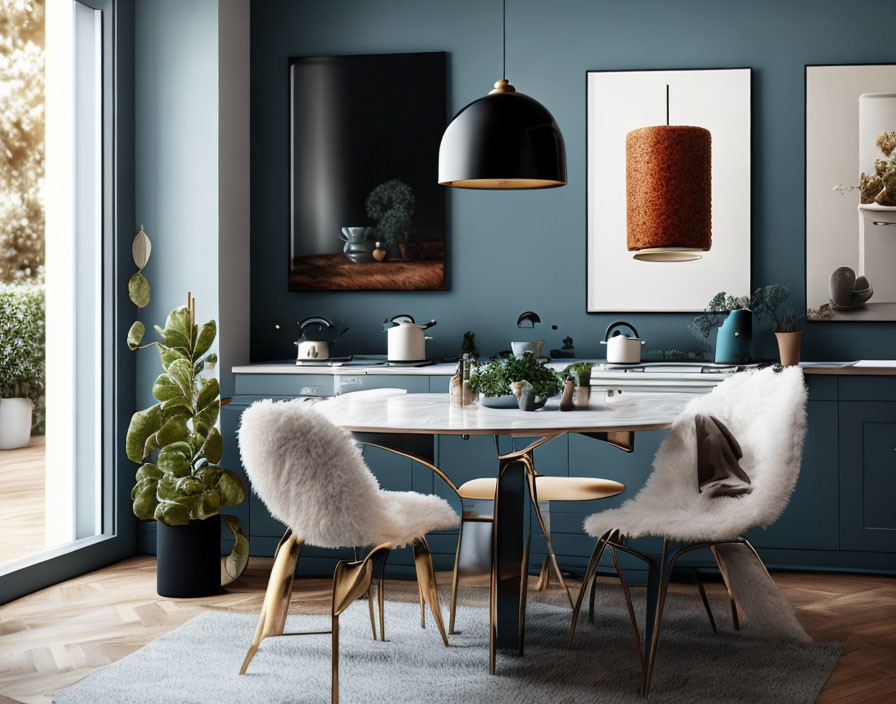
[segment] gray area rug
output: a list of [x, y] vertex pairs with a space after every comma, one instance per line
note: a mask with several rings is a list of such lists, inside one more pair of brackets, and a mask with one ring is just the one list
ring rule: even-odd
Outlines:
[[[426, 630], [420, 629], [418, 604], [391, 602], [386, 603], [386, 642], [372, 640], [366, 603], [357, 601], [340, 619], [340, 690], [342, 702], [372, 702], [470, 704], [489, 702], [500, 704], [588, 702], [644, 704], [639, 696], [640, 666], [620, 592], [600, 589], [596, 623], [580, 622], [573, 650], [566, 649], [570, 607], [530, 601], [527, 614], [527, 644], [524, 658], [499, 651], [496, 677], [488, 675], [487, 614], [483, 608], [459, 607], [457, 617], [458, 634], [449, 637], [450, 647], [444, 648], [429, 614]], [[157, 704], [162, 701], [180, 704], [262, 704], [330, 701], [330, 636], [310, 636], [266, 639], [244, 677], [237, 674], [257, 623], [257, 616], [213, 611], [197, 617], [145, 647], [79, 682], [56, 699], [57, 704]], [[668, 595], [650, 698], [650, 703], [685, 702], [692, 704], [733, 702], [754, 704], [814, 702], [841, 654], [843, 645], [773, 641], [750, 634], [748, 625], [739, 632], [732, 631], [722, 602], [714, 608], [723, 631], [714, 636], [697, 599], [682, 595]], [[289, 616], [286, 631], [328, 629], [328, 618], [314, 615]], [[636, 603], [640, 617], [644, 601]]]

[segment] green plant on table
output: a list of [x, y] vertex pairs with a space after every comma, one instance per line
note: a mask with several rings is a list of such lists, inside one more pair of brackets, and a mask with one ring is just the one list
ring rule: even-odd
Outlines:
[[592, 364], [589, 362], [578, 362], [567, 366], [564, 371], [563, 376], [568, 374], [572, 375], [577, 386], [585, 386], [590, 385], [590, 376], [592, 369]]
[[41, 285], [0, 284], [0, 398], [27, 398], [33, 402], [32, 431], [38, 433], [44, 432], [45, 342], [45, 293]]
[[532, 393], [539, 397], [549, 397], [559, 393], [562, 387], [561, 376], [547, 367], [534, 356], [533, 352], [525, 352], [522, 358], [511, 357], [506, 359], [496, 359], [485, 365], [478, 365], [470, 377], [470, 387], [485, 396], [494, 397], [511, 394], [510, 385], [515, 382], [526, 380], [532, 385]]

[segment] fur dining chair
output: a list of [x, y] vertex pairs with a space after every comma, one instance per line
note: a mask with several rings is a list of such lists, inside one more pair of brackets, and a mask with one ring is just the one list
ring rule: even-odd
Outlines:
[[[665, 598], [672, 569], [680, 555], [702, 547], [711, 549], [726, 585], [736, 626], [737, 604], [760, 596], [768, 603], [755, 605], [754, 613], [765, 611], [774, 603], [779, 606], [777, 621], [789, 625], [796, 637], [806, 637], [783, 596], [776, 588], [754, 548], [743, 535], [751, 529], [772, 525], [785, 509], [798, 478], [806, 426], [807, 392], [800, 367], [772, 368], [735, 374], [717, 386], [713, 391], [692, 401], [674, 422], [655, 459], [652, 473], [638, 494], [617, 508], [596, 513], [584, 519], [586, 533], [598, 538], [574, 609], [569, 639], [571, 644], [587, 586], [594, 580], [601, 555], [608, 546], [634, 555], [648, 563], [647, 605], [643, 645], [638, 644], [642, 660], [642, 695], [649, 693]], [[628, 540], [648, 536], [663, 538], [662, 550], [658, 560], [639, 553], [628, 545]], [[722, 431], [716, 442], [722, 445], [705, 445], [706, 437], [698, 439], [698, 431], [709, 420]], [[746, 482], [734, 476], [725, 480], [725, 460], [739, 476], [746, 475]], [[700, 486], [704, 470], [715, 473], [714, 481]], [[755, 582], [746, 589], [735, 580], [746, 576]]]
[[244, 674], [264, 638], [284, 635], [284, 630], [297, 562], [302, 544], [325, 548], [353, 548], [374, 546], [363, 559], [353, 562], [340, 561], [334, 570], [331, 615], [332, 657], [332, 702], [338, 702], [338, 654], [339, 616], [353, 602], [367, 593], [374, 640], [377, 634], [371, 593], [375, 564], [380, 574], [378, 593], [381, 638], [385, 641], [383, 615], [383, 568], [390, 549], [413, 545], [420, 599], [429, 606], [444, 643], [448, 645], [439, 605], [435, 575], [425, 534], [458, 526], [460, 518], [446, 501], [438, 496], [381, 490], [350, 434], [301, 401], [260, 401], [256, 402], [243, 413], [239, 433], [239, 445], [243, 463], [254, 490], [274, 516], [288, 527], [278, 546], [257, 629], [239, 674]]

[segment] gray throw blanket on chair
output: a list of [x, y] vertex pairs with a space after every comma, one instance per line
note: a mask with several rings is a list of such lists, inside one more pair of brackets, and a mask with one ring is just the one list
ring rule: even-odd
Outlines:
[[739, 465], [739, 461], [744, 455], [737, 440], [726, 426], [714, 416], [700, 414], [695, 417], [697, 448], [698, 489], [701, 493], [705, 491], [711, 496], [736, 496], [752, 492], [752, 488], [749, 476]]

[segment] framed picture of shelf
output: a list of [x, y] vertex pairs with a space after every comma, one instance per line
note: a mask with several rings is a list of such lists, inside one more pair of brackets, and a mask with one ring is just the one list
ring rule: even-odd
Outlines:
[[[751, 209], [751, 71], [748, 67], [731, 69], [627, 71], [590, 71], [586, 72], [587, 108], [586, 259], [587, 263], [586, 306], [587, 312], [700, 312], [720, 290], [737, 295], [750, 294]], [[680, 211], [691, 209], [677, 199], [662, 195], [664, 187], [650, 194], [648, 215], [632, 198], [633, 182], [644, 192], [643, 182], [631, 181], [633, 150], [628, 135], [643, 128], [660, 131], [671, 128], [709, 133], [709, 145], [705, 137], [700, 197], [703, 238], [699, 253], [689, 261], [659, 261], [636, 258], [630, 244], [633, 221], [654, 218], [655, 222], [684, 222]], [[681, 188], [691, 188], [691, 173], [680, 173]], [[662, 168], [675, 170], [681, 160], [672, 159]], [[688, 229], [677, 224], [667, 228], [680, 232]]]
[[838, 321], [896, 321], [896, 64], [860, 64], [856, 65], [806, 65], [805, 70], [805, 229], [807, 319]]
[[439, 144], [446, 124], [446, 88], [447, 54], [443, 52], [307, 57], [289, 59], [290, 195], [288, 281], [289, 291], [446, 290], [446, 260], [445, 189], [437, 184]]

